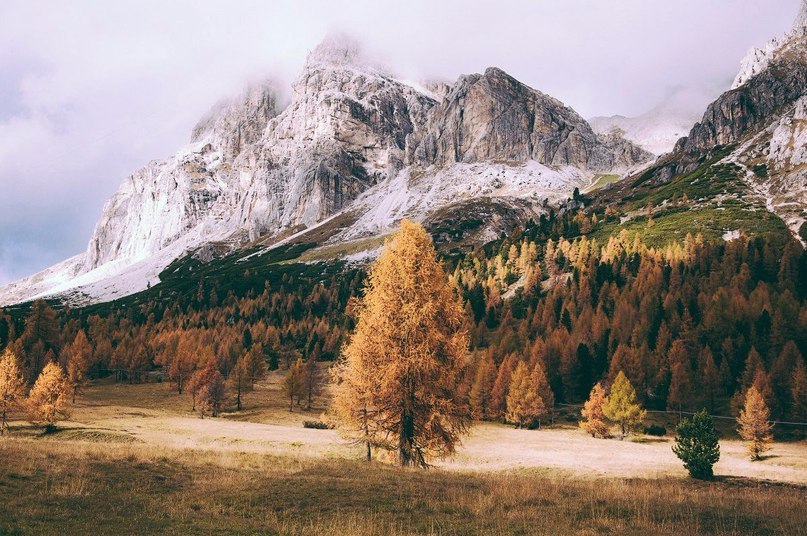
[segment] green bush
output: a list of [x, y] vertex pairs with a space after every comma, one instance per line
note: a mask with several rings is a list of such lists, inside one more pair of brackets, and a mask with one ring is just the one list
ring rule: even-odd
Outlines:
[[666, 435], [666, 429], [664, 426], [657, 424], [652, 424], [644, 428], [644, 433], [647, 435], [656, 436], [660, 437]]
[[704, 409], [694, 415], [692, 419], [684, 418], [676, 428], [675, 444], [672, 448], [674, 452], [683, 462], [692, 477], [700, 479], [710, 479], [713, 475], [713, 466], [720, 458], [718, 438], [711, 416]]

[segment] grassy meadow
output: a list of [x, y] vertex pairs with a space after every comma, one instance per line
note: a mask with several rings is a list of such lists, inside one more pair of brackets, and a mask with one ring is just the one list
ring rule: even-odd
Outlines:
[[803, 534], [807, 517], [807, 444], [803, 442], [778, 443], [762, 462], [748, 462], [738, 440], [728, 437], [721, 442], [723, 454], [713, 482], [691, 481], [670, 450], [671, 438], [640, 437], [630, 441], [596, 440], [579, 431], [569, 417], [544, 430], [518, 430], [489, 422], [475, 427], [456, 456], [429, 470], [402, 469], [377, 461], [361, 462], [361, 448], [346, 444], [335, 431], [303, 428], [303, 421], [320, 419], [328, 397], [319, 397], [311, 410], [289, 412], [280, 391], [281, 375], [276, 373], [244, 397], [245, 410], [224, 412], [221, 417], [201, 419], [190, 411], [190, 399], [165, 383], [129, 384], [101, 383], [88, 387], [57, 432], [46, 434], [21, 420], [13, 421], [11, 434], [0, 440], [0, 534], [446, 534]]

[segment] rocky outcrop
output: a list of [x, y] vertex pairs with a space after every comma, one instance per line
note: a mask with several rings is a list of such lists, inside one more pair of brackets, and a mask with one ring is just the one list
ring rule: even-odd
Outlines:
[[652, 155], [624, 140], [613, 139], [603, 140], [595, 134], [588, 123], [573, 110], [557, 100], [525, 85], [498, 68], [488, 68], [485, 73], [461, 77], [444, 98], [432, 111], [423, 132], [412, 136], [408, 142], [408, 158], [410, 163], [422, 165], [478, 162], [489, 160], [522, 161], [533, 160], [546, 165], [561, 166], [569, 165], [595, 171], [625, 168], [652, 159]]
[[732, 85], [732, 89], [738, 88], [755, 76], [761, 73], [767, 68], [770, 61], [792, 42], [807, 35], [807, 0], [802, 0], [800, 10], [791, 29], [782, 36], [772, 39], [761, 48], [752, 48], [741, 61], [740, 69]]
[[[762, 127], [802, 96], [807, 86], [807, 62], [803, 50], [798, 54], [773, 60], [766, 69], [738, 88], [728, 91], [708, 106], [700, 122], [695, 125], [688, 136], [677, 143], [675, 150], [689, 154], [702, 152], [716, 145], [725, 145], [736, 142], [745, 135]], [[802, 45], [807, 43], [804, 39]]]
[[198, 225], [205, 225], [217, 240], [229, 240], [236, 244], [300, 225], [311, 225], [338, 211], [372, 185], [402, 168], [406, 137], [422, 124], [434, 100], [365, 63], [354, 44], [341, 38], [327, 40], [310, 54], [300, 77], [293, 83], [291, 102], [281, 113], [277, 108], [277, 93], [269, 82], [252, 87], [236, 98], [218, 103], [193, 129], [190, 145], [170, 159], [152, 162], [129, 177], [106, 206], [88, 247], [86, 267], [88, 271], [117, 258], [139, 259], [155, 253]]
[[238, 97], [218, 103], [193, 129], [190, 143], [171, 158], [153, 161], [127, 178], [105, 207], [85, 253], [56, 268], [0, 290], [0, 303], [10, 303], [79, 287], [94, 300], [104, 300], [141, 290], [177, 257], [196, 250], [200, 259], [259, 239], [266, 245], [348, 209], [356, 227], [338, 234], [342, 239], [386, 232], [402, 217], [427, 218], [431, 213], [460, 201], [468, 203], [478, 196], [505, 199], [508, 206], [535, 205], [570, 194], [573, 188], [585, 186], [593, 171], [623, 170], [653, 156], [620, 138], [598, 137], [578, 114], [555, 99], [530, 88], [498, 69], [460, 78], [453, 86], [433, 82], [424, 88], [399, 80], [367, 59], [354, 42], [339, 36], [327, 40], [310, 53], [302, 72], [292, 86], [289, 104], [282, 110], [272, 82], [253, 85]]
[[233, 99], [225, 99], [214, 105], [207, 115], [196, 124], [192, 131], [191, 144], [210, 142], [225, 158], [233, 158], [245, 148], [261, 138], [268, 122], [279, 113], [276, 88], [273, 82], [266, 81], [259, 84], [248, 86], [242, 94]]
[[673, 152], [660, 158], [653, 167], [630, 183], [662, 184], [678, 174], [689, 172], [715, 156], [719, 151], [723, 156], [716, 164], [730, 163], [743, 171], [740, 177], [752, 193], [764, 202], [765, 207], [782, 218], [795, 235], [805, 241], [801, 230], [807, 219], [807, 111], [807, 32], [804, 28], [807, 9], [803, 6], [793, 30], [774, 42], [778, 47], [767, 53], [764, 64], [757, 64], [750, 76], [746, 64], [734, 88], [724, 93], [708, 106], [701, 120], [695, 124], [688, 135], [677, 142]]

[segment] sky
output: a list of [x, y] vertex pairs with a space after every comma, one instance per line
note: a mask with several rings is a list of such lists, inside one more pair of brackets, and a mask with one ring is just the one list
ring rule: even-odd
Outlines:
[[0, 4], [0, 285], [30, 274], [84, 250], [104, 204], [127, 176], [150, 160], [169, 156], [189, 140], [191, 128], [212, 104], [250, 82], [270, 78], [288, 86], [299, 72], [308, 52], [329, 33], [347, 33], [362, 43], [363, 48], [405, 79], [454, 81], [458, 76], [496, 65], [529, 85], [562, 100], [583, 115], [638, 115], [684, 89], [699, 110], [729, 86], [746, 51], [789, 29], [801, 0], [498, 0], [490, 2], [464, 0], [350, 1], [198, 1], [70, 1], [3, 0]]

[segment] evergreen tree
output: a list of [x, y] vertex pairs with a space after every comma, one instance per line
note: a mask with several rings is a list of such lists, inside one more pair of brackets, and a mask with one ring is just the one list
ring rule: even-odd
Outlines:
[[[431, 239], [421, 225], [404, 220], [400, 230], [371, 267], [368, 286], [360, 309], [356, 330], [344, 351], [344, 359], [337, 374], [334, 407], [347, 433], [385, 449], [396, 450], [400, 465], [428, 466], [428, 458], [452, 454], [462, 434], [466, 432], [471, 420], [470, 408], [458, 393], [469, 338], [462, 328], [465, 321], [462, 307], [437, 259]], [[364, 421], [368, 408], [375, 424], [366, 428]]]
[[755, 387], [751, 385], [746, 394], [744, 407], [741, 411], [738, 420], [739, 426], [738, 431], [740, 435], [746, 442], [747, 450], [752, 460], [760, 460], [762, 453], [770, 449], [772, 424], [769, 422], [770, 412], [762, 396]]
[[798, 421], [802, 421], [807, 419], [807, 369], [803, 360], [798, 362], [792, 374], [791, 381], [791, 416]]
[[676, 444], [672, 447], [673, 451], [684, 463], [685, 467], [693, 478], [702, 479], [711, 479], [713, 475], [713, 466], [720, 458], [718, 438], [711, 416], [704, 409], [696, 413], [691, 419], [683, 418], [676, 428]]
[[603, 408], [603, 412], [608, 419], [619, 427], [620, 431], [620, 439], [622, 440], [632, 431], [637, 430], [646, 416], [646, 412], [636, 400], [636, 392], [624, 373], [620, 371], [611, 387], [609, 395]]

